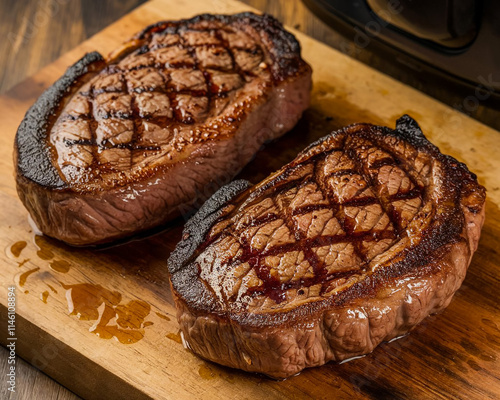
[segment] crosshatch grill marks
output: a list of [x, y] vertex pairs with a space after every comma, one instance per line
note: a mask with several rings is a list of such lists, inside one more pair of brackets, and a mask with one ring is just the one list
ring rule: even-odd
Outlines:
[[406, 225], [402, 219], [401, 211], [405, 211], [404, 209], [398, 210], [395, 204], [403, 202], [413, 203], [412, 208], [416, 203], [411, 200], [416, 200], [419, 205], [413, 215], [414, 215], [422, 208], [424, 199], [424, 188], [420, 185], [412, 174], [411, 168], [408, 164], [408, 162], [403, 159], [384, 143], [379, 143], [377, 140], [377, 144], [372, 143], [372, 146], [379, 148], [389, 156], [389, 157], [378, 160], [373, 164], [364, 166], [364, 170], [366, 174], [370, 179], [374, 187], [381, 188], [380, 182], [374, 182], [373, 176], [377, 175], [371, 171], [377, 171], [378, 174], [381, 168], [388, 166], [392, 166], [401, 170], [406, 178], [410, 180], [410, 185], [414, 187], [402, 193], [398, 187], [398, 193], [386, 195], [381, 198], [381, 203], [394, 226], [398, 235], [405, 234]]
[[[427, 141], [412, 118], [404, 115], [397, 123], [398, 130], [394, 132], [368, 124], [356, 124], [333, 133], [310, 146], [281, 169], [253, 187], [247, 187], [245, 182], [238, 181], [225, 187], [207, 202], [203, 209], [185, 229], [185, 236], [168, 261], [181, 326], [186, 340], [198, 355], [223, 364], [253, 372], [263, 372], [277, 378], [292, 376], [307, 367], [319, 366], [331, 360], [339, 361], [370, 352], [378, 345], [408, 332], [426, 317], [445, 308], [462, 282], [470, 261], [470, 249], [476, 249], [484, 216], [484, 190], [464, 165], [441, 153]], [[316, 274], [309, 274], [298, 251], [317, 248], [320, 241], [334, 239], [320, 229], [305, 240], [307, 223], [290, 224], [315, 211], [311, 206], [328, 196], [314, 196], [319, 189], [308, 178], [282, 191], [292, 176], [288, 171], [301, 166], [314, 157], [316, 165], [314, 177], [330, 195], [329, 201], [353, 219], [347, 232], [336, 231], [337, 246], [324, 246], [316, 253], [326, 266], [336, 259], [342, 266], [328, 269], [327, 280], [318, 283]], [[234, 263], [224, 266], [227, 245], [216, 243], [204, 250], [204, 238], [227, 227], [225, 217], [235, 222], [252, 220], [271, 236], [276, 229], [275, 221], [290, 228], [295, 239], [278, 245], [255, 247], [252, 263]], [[418, 215], [413, 215], [405, 237], [400, 221], [391, 222], [380, 205], [385, 199], [389, 203], [412, 204]], [[383, 141], [405, 157], [408, 148], [415, 150], [408, 158], [410, 167], [402, 168], [382, 151], [373, 153], [365, 138], [374, 142]], [[349, 162], [336, 164], [328, 151], [343, 134], [354, 139], [342, 150]], [[212, 282], [221, 282], [212, 276], [207, 279], [196, 271], [216, 270], [219, 266], [231, 277], [231, 284], [225, 279], [220, 285], [204, 288]], [[420, 207], [418, 192], [409, 182], [408, 169], [422, 183], [427, 197], [424, 209]], [[376, 205], [377, 209], [369, 218], [356, 219], [352, 211]], [[370, 262], [364, 269], [362, 260], [353, 262], [355, 241], [362, 244], [360, 250]], [[377, 201], [365, 206], [353, 205], [353, 199], [372, 197]], [[216, 255], [207, 262], [191, 263], [192, 254], [200, 251], [198, 261], [211, 253]], [[310, 204], [300, 193], [304, 184], [309, 184]], [[216, 228], [206, 215], [221, 216]], [[340, 180], [327, 181], [330, 177], [347, 178], [345, 188]], [[232, 350], [229, 359], [225, 338], [229, 338]], [[223, 291], [230, 287], [227, 297], [218, 297], [218, 291]], [[272, 217], [267, 224], [263, 216], [264, 208]], [[258, 210], [247, 205], [258, 202], [264, 206]], [[347, 173], [331, 174], [333, 166]], [[287, 258], [295, 270], [288, 271]], [[229, 229], [239, 238], [238, 228]], [[327, 206], [319, 210], [326, 216]], [[355, 149], [362, 146], [362, 151], [356, 155]], [[440, 218], [434, 218], [432, 212], [439, 213]], [[280, 277], [273, 273], [273, 269], [280, 271]], [[420, 167], [421, 162], [427, 165], [426, 170]], [[377, 236], [369, 244], [367, 238]], [[367, 185], [371, 190], [359, 190]]]
[[[128, 82], [127, 75], [123, 74], [124, 79], [124, 83], [128, 93], [132, 98], [131, 105], [133, 128], [132, 138], [130, 142], [130, 164], [133, 165], [134, 161], [134, 153], [138, 150], [143, 150], [138, 148], [137, 144], [141, 138], [143, 134], [144, 127], [144, 123], [140, 116], [141, 111], [139, 110], [139, 106], [136, 97], [133, 95], [137, 90]], [[153, 88], [152, 92], [163, 88], [166, 84], [165, 80], [161, 72], [159, 75], [162, 81], [162, 86]], [[141, 88], [139, 94], [148, 89]]]
[[[204, 97], [208, 97], [208, 104], [210, 107], [211, 101], [211, 86], [210, 77], [205, 71], [200, 69], [199, 61], [195, 50], [194, 46], [190, 46], [187, 42], [184, 35], [180, 34], [179, 36], [180, 42], [180, 48], [187, 49], [188, 55], [189, 53], [193, 60], [193, 70], [201, 70], [207, 86], [207, 89]], [[177, 92], [175, 97], [174, 110], [174, 114], [177, 121], [187, 124], [193, 124], [194, 120], [191, 116], [187, 115], [183, 116], [180, 108], [179, 110], [179, 104], [178, 97], [179, 93]], [[175, 33], [179, 33], [177, 29]]]
[[[404, 226], [394, 213], [393, 202], [409, 202], [422, 196], [421, 190], [393, 154], [379, 155], [371, 159], [358, 157], [358, 143], [353, 146], [349, 138], [343, 137], [341, 146], [322, 152], [299, 165], [285, 170], [276, 181], [270, 181], [255, 193], [256, 198], [242, 206], [232, 206], [232, 211], [215, 224], [224, 223], [224, 229], [217, 228], [213, 235], [209, 234], [200, 252], [215, 245], [228, 234], [241, 245], [241, 254], [225, 261], [226, 268], [230, 269], [237, 265], [249, 264], [247, 274], [254, 274], [253, 286], [248, 287], [245, 295], [255, 299], [261, 296], [268, 297], [278, 304], [286, 300], [288, 290], [313, 288], [320, 284], [318, 295], [323, 296], [351, 276], [366, 272], [369, 262], [376, 256], [390, 247], [404, 235]], [[255, 232], [264, 227], [268, 227], [278, 221], [283, 221], [278, 226], [288, 231], [288, 242], [271, 245], [273, 231], [268, 232], [269, 237], [263, 248], [252, 248], [252, 236], [242, 236], [241, 231], [253, 226]], [[407, 176], [412, 185], [398, 185], [395, 193], [384, 195], [377, 180], [380, 170], [388, 167], [398, 168], [403, 181]], [[282, 263], [289, 262], [290, 254], [296, 254], [296, 269], [305, 275], [297, 277], [284, 276], [269, 263], [269, 257], [274, 257]], [[312, 229], [316, 217], [322, 213], [331, 214], [328, 218], [329, 229], [324, 221], [319, 233], [309, 236], [308, 229]], [[261, 213], [249, 219], [253, 212], [250, 208], [262, 203], [265, 199], [272, 202], [272, 206]], [[346, 191], [340, 183], [343, 178], [353, 188]], [[416, 213], [421, 206], [412, 203], [408, 206]], [[363, 147], [365, 153], [369, 145], [365, 140]], [[247, 222], [243, 225], [240, 220], [244, 215]], [[342, 157], [332, 157], [336, 153], [343, 153]], [[338, 164], [326, 164], [337, 159]], [[373, 212], [371, 217], [363, 214]], [[298, 205], [296, 199], [302, 199]]]
[[134, 97], [132, 92], [128, 81], [123, 73], [123, 78], [124, 82], [123, 82], [126, 88], [128, 94], [131, 95], [131, 107], [132, 129], [132, 135], [130, 143], [131, 148], [130, 153], [130, 166], [133, 162], [133, 147], [135, 147], [141, 127], [138, 126], [139, 114], [137, 107], [135, 96]]
[[90, 135], [91, 137], [90, 142], [91, 152], [93, 157], [92, 159], [92, 163], [95, 163], [98, 158], [98, 151], [96, 133], [97, 127], [97, 123], [96, 119], [94, 115], [94, 96], [93, 92], [91, 88], [87, 95], [87, 99], [89, 103], [89, 123]]
[[[326, 180], [322, 172], [320, 167], [324, 166], [327, 156], [333, 154], [334, 151], [329, 151], [321, 160], [317, 161], [315, 168], [315, 172], [313, 175], [316, 183], [329, 203], [330, 207], [335, 211], [334, 216], [339, 223], [345, 235], [350, 235], [353, 233], [346, 219], [346, 215], [344, 211], [344, 205], [336, 201], [335, 198], [332, 187], [326, 185]], [[364, 264], [366, 260], [360, 249], [359, 242], [353, 242], [354, 256], [359, 258], [362, 262]], [[339, 151], [344, 151], [346, 141], [344, 136], [342, 143], [343, 148]], [[344, 235], [344, 240], [348, 238]]]
[[[347, 152], [350, 157], [357, 166], [359, 173], [369, 184], [373, 188], [377, 188], [378, 185], [374, 182], [369, 172], [366, 171], [366, 167], [358, 157], [356, 150], [352, 148], [348, 148]], [[393, 228], [396, 232], [397, 236], [397, 223], [392, 219], [390, 214], [387, 209], [387, 205], [383, 201], [381, 198], [375, 195], [373, 198], [376, 200], [376, 204], [380, 206], [383, 211], [382, 215], [387, 215]]]
[[[96, 137], [97, 123], [94, 117], [94, 110], [92, 89], [87, 93], [82, 94], [83, 101], [87, 101], [88, 113], [84, 118], [88, 123], [90, 138], [91, 139], [70, 141], [64, 141], [64, 145], [70, 148], [58, 156], [60, 160], [61, 156], [67, 155], [69, 158], [75, 156], [78, 151], [77, 146], [83, 146], [80, 148], [82, 153], [89, 152], [91, 156], [91, 159], [89, 165], [93, 165], [96, 161], [98, 156], [98, 149], [96, 145]], [[70, 163], [68, 159], [63, 162], [59, 161], [59, 164], [61, 172], [65, 177], [70, 178], [76, 175], [78, 168], [86, 168]], [[72, 116], [69, 120], [73, 120]]]
[[[375, 163], [369, 166], [366, 161], [361, 160], [358, 156], [358, 151], [366, 151], [366, 145], [361, 146], [349, 147], [348, 151], [351, 158], [358, 166], [360, 173], [364, 178], [377, 193], [386, 188], [379, 183], [377, 177], [381, 169], [387, 166], [398, 167], [397, 158], [393, 157], [391, 162], [389, 158], [383, 158], [380, 160], [375, 161]], [[391, 202], [392, 199], [390, 195], [386, 196], [377, 195], [376, 198], [384, 213], [388, 217], [397, 237], [403, 232], [399, 219], [395, 216]], [[396, 199], [406, 199], [405, 195], [398, 195]], [[406, 177], [408, 177], [408, 173], [406, 171], [402, 170]], [[368, 141], [370, 145], [371, 145], [375, 148], [374, 144]], [[413, 191], [410, 196], [413, 198]]]
[[[227, 50], [228, 53], [230, 58], [231, 58], [232, 68], [244, 81], [246, 80], [246, 76], [247, 74], [242, 70], [240, 66], [236, 61], [235, 55], [233, 51], [233, 49], [230, 45], [229, 41], [222, 37], [221, 32], [220, 30], [216, 30], [215, 35], [217, 38], [221, 43], [223, 48]], [[234, 49], [242, 51], [246, 51], [248, 49], [244, 49], [238, 48], [237, 47]], [[261, 51], [260, 47], [256, 47], [260, 50]]]
[[[170, 149], [177, 153], [190, 144], [201, 143], [212, 138], [216, 131], [210, 128], [209, 120], [220, 116], [238, 92], [242, 91], [244, 96], [260, 96], [255, 88], [247, 89], [247, 85], [257, 78], [267, 81], [275, 79], [256, 62], [270, 56], [258, 37], [242, 32], [237, 33], [247, 42], [244, 47], [238, 42], [229, 42], [229, 36], [239, 30], [232, 26], [203, 28], [199, 29], [187, 26], [169, 26], [162, 32], [155, 31], [144, 45], [124, 57], [108, 65], [92, 79], [87, 92], [77, 92], [77, 96], [85, 96], [93, 109], [88, 115], [68, 116], [63, 112], [59, 118], [73, 124], [87, 120], [91, 126], [92, 140], [66, 141], [66, 147], [85, 145], [92, 155], [92, 162], [85, 166], [80, 162], [70, 166], [71, 161], [65, 161], [65, 171], [71, 171], [66, 180], [76, 185], [83, 184], [91, 178], [97, 181], [111, 179], [111, 175], [119, 171], [124, 181], [140, 174], [143, 167], [172, 160]], [[205, 87], [190, 87], [190, 76], [198, 72], [202, 78]], [[205, 124], [207, 129], [188, 129], [192, 124]], [[236, 52], [245, 63], [243, 70], [236, 59]], [[172, 76], [177, 73], [181, 80], [176, 83]], [[60, 147], [55, 143], [55, 151], [59, 152]], [[71, 155], [71, 149], [63, 151]]]
[[[60, 78], [38, 98], [26, 114], [17, 131], [14, 146], [16, 158], [16, 179], [20, 198], [44, 234], [74, 245], [98, 245], [149, 233], [192, 211], [199, 202], [205, 200], [219, 188], [213, 184], [235, 176], [252, 158], [265, 142], [276, 139], [294, 127], [310, 103], [311, 68], [301, 57], [301, 48], [295, 37], [271, 16], [248, 13], [229, 15], [202, 15], [177, 21], [162, 21], [145, 28], [105, 57], [95, 51], [88, 53], [68, 68]], [[235, 51], [237, 62], [244, 70], [258, 68], [254, 78], [243, 81], [228, 51], [222, 47], [210, 30], [221, 29], [237, 33], [223, 36], [232, 44], [251, 49], [259, 46], [264, 52], [262, 66], [258, 50], [254, 55]], [[176, 120], [166, 92], [176, 93], [182, 90], [187, 111], [193, 111], [195, 124], [185, 124]], [[188, 43], [196, 47], [198, 68], [177, 34], [162, 32], [168, 26], [199, 36], [197, 32], [189, 32], [193, 27], [208, 31]], [[207, 81], [200, 68], [211, 76], [212, 90], [223, 99], [204, 116], [208, 100]], [[200, 87], [181, 75], [192, 72], [202, 77]], [[154, 127], [146, 132], [134, 123], [138, 118]], [[160, 38], [171, 47], [154, 46], [152, 38]], [[278, 54], [279, 64], [270, 63], [268, 53]], [[90, 132], [90, 120], [104, 123]], [[96, 95], [89, 101], [88, 93], [93, 84]], [[171, 78], [174, 71], [179, 73], [175, 88]], [[74, 221], [68, 225], [60, 221]], [[204, 43], [206, 37], [213, 43]], [[69, 173], [62, 173], [63, 166]], [[94, 112], [90, 113], [90, 101]]]
[[[386, 153], [392, 158], [392, 165], [396, 165], [401, 168], [414, 186], [416, 191], [422, 196], [424, 189], [421, 184], [419, 184], [413, 175], [409, 162], [403, 158], [399, 155], [392, 149], [383, 142], [377, 141], [377, 146]], [[380, 165], [376, 164], [370, 167], [374, 169], [379, 169], [383, 166], [391, 164], [388, 159], [380, 160]], [[409, 199], [413, 197], [413, 193], [407, 197]]]
[[[296, 224], [292, 221], [290, 213], [290, 200], [286, 200], [288, 204], [278, 204], [276, 201], [276, 197], [274, 197], [273, 202], [279, 211], [279, 214], [283, 220], [287, 228], [296, 241], [295, 249], [303, 252], [306, 260], [311, 268], [315, 279], [320, 279], [324, 277], [324, 266], [322, 262], [318, 257], [304, 241], [306, 238], [303, 232], [296, 228]], [[285, 298], [284, 290], [279, 296], [278, 300], [284, 300]]]

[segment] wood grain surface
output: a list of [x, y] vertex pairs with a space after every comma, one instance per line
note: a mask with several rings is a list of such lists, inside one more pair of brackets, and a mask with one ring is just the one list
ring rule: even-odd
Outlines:
[[[282, 383], [228, 369], [202, 361], [183, 349], [179, 339], [164, 261], [181, 235], [182, 223], [172, 224], [168, 230], [154, 237], [122, 246], [98, 251], [70, 248], [49, 239], [34, 236], [26, 219], [26, 212], [17, 199], [12, 173], [11, 151], [14, 133], [27, 108], [66, 68], [86, 51], [97, 49], [105, 54], [143, 26], [163, 18], [181, 18], [204, 12], [234, 12], [245, 9], [243, 5], [228, 0], [194, 1], [156, 0], [144, 5], [8, 92], [0, 99], [2, 127], [0, 142], [0, 215], [4, 222], [0, 235], [3, 285], [0, 289], [1, 323], [4, 327], [6, 291], [8, 285], [15, 284], [17, 288], [18, 353], [37, 367], [85, 398], [218, 398], [222, 397], [329, 398], [497, 398], [500, 394], [500, 330], [498, 293], [500, 256], [496, 245], [500, 232], [500, 188], [499, 133], [303, 35], [299, 35], [304, 55], [314, 68], [314, 88], [312, 107], [292, 132], [266, 148], [243, 172], [241, 176], [256, 182], [291, 159], [308, 143], [334, 129], [349, 123], [362, 121], [393, 125], [396, 118], [406, 111], [418, 119], [427, 135], [444, 151], [468, 163], [488, 190], [487, 218], [480, 245], [463, 286], [447, 310], [440, 315], [430, 317], [410, 335], [396, 342], [383, 345], [367, 357], [340, 365], [331, 364], [305, 372]], [[71, 304], [92, 316], [104, 302], [99, 298], [107, 298], [113, 313], [133, 316], [133, 325], [121, 333], [70, 313]], [[287, 8], [285, 14], [294, 12]]]
[[[25, 361], [18, 357], [16, 363], [16, 369], [18, 382], [18, 386], [16, 393], [12, 393], [7, 390], [7, 386], [2, 381], [2, 386], [0, 389], [0, 399], [5, 400], [12, 399], [53, 400], [74, 400], [78, 397], [61, 385], [29, 364]], [[5, 377], [10, 365], [7, 362], [9, 353], [5, 348], [0, 346], [0, 370], [2, 373], [2, 377]]]

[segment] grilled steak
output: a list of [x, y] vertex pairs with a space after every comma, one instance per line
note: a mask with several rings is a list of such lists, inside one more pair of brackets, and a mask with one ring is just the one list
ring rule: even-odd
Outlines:
[[161, 22], [146, 28], [105, 60], [97, 53], [88, 54], [70, 68], [63, 77], [44, 93], [27, 113], [18, 130], [15, 145], [18, 193], [36, 223], [45, 234], [75, 245], [85, 245], [106, 242], [160, 225], [188, 210], [192, 203], [208, 196], [229, 180], [248, 162], [263, 143], [279, 136], [292, 128], [308, 105], [312, 69], [300, 58], [300, 45], [273, 17], [249, 13], [233, 15], [201, 15], [188, 20]]
[[184, 341], [193, 352], [209, 360], [245, 370], [263, 373], [275, 378], [287, 378], [307, 367], [318, 366], [332, 360], [339, 361], [369, 353], [380, 343], [404, 334], [430, 314], [444, 309], [463, 280], [472, 256], [477, 247], [484, 216], [485, 191], [465, 165], [442, 153], [425, 138], [415, 121], [404, 115], [397, 123], [396, 130], [365, 124], [356, 124], [333, 133], [308, 147], [294, 160], [252, 188], [247, 181], [236, 181], [220, 189], [186, 225], [182, 240], [169, 258], [171, 282]]

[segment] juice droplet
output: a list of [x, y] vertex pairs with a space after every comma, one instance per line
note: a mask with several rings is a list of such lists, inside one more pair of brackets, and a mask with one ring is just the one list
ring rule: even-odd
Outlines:
[[48, 291], [44, 291], [44, 292], [40, 294], [40, 299], [45, 303], [47, 303], [47, 299], [49, 295], [49, 292]]
[[169, 333], [165, 335], [167, 336], [166, 337], [180, 344], [182, 344], [182, 339], [179, 333]]
[[202, 364], [199, 369], [199, 374], [202, 378], [207, 380], [211, 380], [216, 378], [216, 375], [212, 369], [208, 366], [204, 364]]
[[66, 292], [66, 297], [68, 304], [68, 308], [70, 315], [76, 315], [79, 320], [91, 320], [96, 321], [88, 331], [103, 339], [110, 339], [114, 338], [124, 344], [133, 344], [140, 340], [144, 337], [144, 333], [143, 328], [153, 323], [143, 322], [150, 312], [150, 304], [139, 300], [133, 300], [125, 304], [119, 304], [122, 298], [120, 293], [108, 290], [99, 285], [87, 284], [65, 285], [61, 283]]
[[121, 294], [115, 291], [110, 291], [99, 285], [84, 283], [85, 284], [67, 285], [61, 284], [66, 291], [66, 297], [68, 305], [68, 310], [71, 315], [76, 315], [79, 320], [97, 320], [99, 317], [99, 308], [103, 303], [109, 305], [110, 307], [118, 305], [121, 300]]
[[169, 317], [158, 312], [156, 312], [156, 314], [158, 317], [166, 320], [168, 321], [172, 320]]
[[56, 294], [58, 293], [56, 289], [52, 286], [49, 284], [46, 285], [52, 290], [50, 291], [54, 292]]
[[29, 261], [31, 260], [29, 259], [25, 259], [21, 262], [18, 262], [18, 267], [22, 267], [23, 265]]
[[123, 328], [139, 329], [144, 321], [145, 317], [150, 314], [150, 306], [149, 304], [139, 300], [134, 300], [125, 305], [118, 305], [115, 309], [116, 313], [118, 317], [116, 321], [119, 326]]
[[144, 337], [144, 333], [140, 331], [136, 330], [123, 330], [114, 325], [109, 326], [107, 325], [97, 325], [97, 327], [93, 330], [90, 331], [94, 333], [99, 337], [105, 339], [110, 339], [114, 337], [122, 344], [133, 344], [139, 341]]
[[155, 323], [151, 321], [145, 321], [143, 324], [143, 326], [144, 328], [150, 326], [151, 326]]
[[22, 287], [24, 286], [28, 277], [32, 274], [36, 272], [41, 269], [38, 267], [27, 271], [23, 273], [19, 276], [19, 286]]
[[68, 262], [64, 260], [53, 260], [49, 265], [51, 269], [57, 272], [63, 273], [67, 273], [69, 271], [71, 264]]
[[51, 250], [49, 245], [45, 239], [44, 237], [36, 235], [34, 239], [36, 246], [40, 249], [37, 251], [37, 255], [40, 259], [45, 260], [49, 260], [53, 258], [54, 254]]
[[25, 241], [18, 241], [11, 246], [10, 249], [11, 254], [15, 257], [19, 257], [23, 249], [27, 246], [27, 242]]

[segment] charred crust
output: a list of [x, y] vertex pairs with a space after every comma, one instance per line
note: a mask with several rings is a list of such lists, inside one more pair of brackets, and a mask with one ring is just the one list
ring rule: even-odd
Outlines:
[[419, 150], [426, 152], [441, 161], [444, 167], [448, 172], [455, 185], [449, 185], [450, 189], [459, 193], [462, 199], [467, 198], [472, 191], [476, 199], [480, 202], [484, 202], [486, 192], [485, 188], [477, 183], [477, 176], [468, 169], [467, 165], [457, 160], [451, 156], [442, 154], [439, 149], [426, 138], [418, 124], [413, 118], [406, 114], [397, 120], [396, 129], [392, 133], [403, 139]]
[[249, 181], [243, 180], [236, 180], [220, 188], [212, 197], [208, 199], [198, 211], [186, 224], [183, 231], [183, 239], [179, 242], [167, 261], [170, 277], [171, 284], [176, 290], [185, 294], [185, 298], [189, 304], [193, 305], [197, 308], [215, 310], [216, 306], [213, 296], [201, 282], [196, 277], [199, 271], [195, 268], [185, 268], [186, 265], [194, 265], [190, 262], [198, 248], [205, 240], [206, 236], [214, 222], [221, 216], [224, 206], [237, 196], [252, 186]]
[[301, 51], [301, 47], [294, 35], [284, 29], [282, 24], [276, 19], [270, 15], [266, 14], [259, 15], [251, 12], [243, 12], [238, 14], [226, 15], [222, 15], [202, 14], [189, 19], [173, 21], [162, 21], [149, 26], [134, 37], [139, 40], [149, 40], [152, 34], [157, 33], [175, 33], [179, 28], [193, 26], [202, 22], [215, 22], [224, 25], [248, 25], [254, 28], [260, 35], [272, 57], [273, 61], [272, 70], [273, 76], [276, 81], [281, 81], [289, 77], [295, 76], [305, 69], [311, 69], [300, 57]]
[[250, 182], [243, 180], [236, 180], [220, 188], [215, 194], [210, 197], [190, 220], [186, 224], [183, 231], [183, 240], [179, 242], [175, 249], [171, 254], [168, 260], [168, 267], [171, 274], [178, 272], [192, 257], [197, 249], [204, 241], [206, 235], [215, 221], [221, 216], [222, 208], [239, 194], [251, 186]]
[[52, 156], [47, 139], [47, 133], [64, 97], [68, 95], [76, 82], [87, 74], [93, 72], [104, 65], [104, 58], [97, 52], [92, 52], [87, 54], [67, 69], [64, 75], [60, 78], [42, 94], [27, 112], [16, 133], [15, 144], [17, 152], [17, 172], [23, 177], [38, 184], [49, 188], [60, 189], [66, 188], [67, 184], [62, 180], [51, 160]]
[[[297, 118], [309, 102], [309, 85], [305, 78], [310, 78], [310, 67], [300, 59], [300, 46], [292, 35], [282, 31], [282, 25], [271, 17], [244, 13], [236, 15], [216, 16], [202, 15], [189, 20], [157, 23], [126, 42], [105, 58], [95, 52], [86, 55], [67, 70], [63, 76], [42, 94], [26, 114], [16, 134], [14, 150], [17, 189], [21, 200], [45, 234], [75, 245], [99, 244], [149, 229], [178, 215], [177, 203], [186, 204], [191, 190], [195, 191], [200, 182], [195, 180], [182, 190], [182, 196], [168, 201], [164, 208], [159, 203], [143, 208], [148, 217], [128, 219], [127, 215], [134, 206], [122, 207], [120, 200], [136, 187], [150, 186], [150, 180], [156, 177], [153, 187], [144, 191], [145, 205], [151, 191], [159, 190], [163, 193], [170, 193], [169, 181], [180, 170], [192, 168], [202, 171], [202, 162], [194, 162], [197, 157], [208, 159], [225, 155], [224, 151], [212, 151], [211, 144], [226, 141], [220, 146], [236, 147], [243, 157], [234, 157], [236, 166], [248, 160], [249, 156], [234, 138], [239, 124], [260, 110], [260, 106], [273, 108], [272, 95], [273, 85], [305, 93], [292, 111]], [[171, 126], [194, 124], [201, 127], [207, 126], [211, 117], [217, 117], [222, 122], [205, 135], [203, 129], [191, 131], [192, 140], [182, 140], [171, 151], [149, 139], [145, 139], [143, 120], [148, 119], [161, 133], [164, 139], [177, 144], [169, 130]], [[169, 73], [179, 68], [185, 72], [192, 68], [203, 73], [205, 90], [197, 90], [170, 82]], [[147, 87], [135, 87], [129, 78], [133, 71], [142, 70], [138, 74], [155, 69], [156, 77]], [[189, 115], [189, 101], [179, 106], [179, 95], [195, 98], [200, 118], [180, 118], [179, 113]], [[138, 96], [146, 90], [153, 92], [154, 112], [144, 111], [138, 104]], [[102, 133], [113, 124], [126, 130], [126, 138], [115, 141]], [[227, 98], [229, 92], [241, 89], [241, 102], [219, 103], [217, 98]], [[150, 43], [154, 32], [180, 34], [180, 40], [170, 37]], [[293, 74], [293, 61], [304, 75], [278, 83], [272, 76], [284, 79]], [[280, 53], [293, 60], [288, 71], [280, 71]], [[206, 51], [225, 56], [221, 63], [204, 60]], [[170, 63], [159, 57], [159, 53], [173, 51], [180, 56]], [[249, 79], [261, 81], [262, 91], [246, 90]], [[169, 157], [156, 158], [159, 162], [138, 164], [158, 153]], [[107, 209], [115, 208], [112, 223], [107, 224]], [[281, 135], [286, 125], [278, 124], [272, 135]], [[81, 217], [85, 220], [80, 224], [60, 224]], [[226, 81], [219, 85], [211, 81], [215, 75]], [[199, 42], [208, 34], [213, 35], [215, 40]], [[194, 31], [182, 38], [182, 30], [187, 28]], [[141, 58], [135, 64], [128, 62], [136, 56]], [[273, 48], [273, 43], [280, 43], [280, 49]], [[205, 23], [209, 20], [216, 20], [222, 23]], [[253, 141], [251, 149], [258, 150]], [[101, 200], [102, 206], [92, 202]], [[175, 154], [182, 154], [178, 161]]]
[[48, 133], [61, 108], [62, 103], [69, 98], [81, 86], [77, 83], [87, 74], [98, 72], [108, 66], [110, 62], [115, 62], [122, 58], [151, 38], [154, 33], [175, 33], [179, 28], [193, 26], [205, 21], [212, 21], [227, 25], [231, 25], [236, 28], [247, 25], [253, 27], [260, 34], [262, 41], [267, 47], [273, 59], [272, 71], [275, 81], [281, 81], [310, 68], [300, 57], [300, 45], [292, 34], [284, 30], [282, 24], [270, 15], [259, 15], [249, 12], [230, 15], [220, 15], [202, 14], [189, 19], [174, 21], [163, 21], [149, 26], [139, 33], [129, 43], [133, 44], [107, 61], [97, 52], [88, 53], [73, 65], [69, 67], [63, 76], [44, 92], [27, 112], [18, 129], [15, 141], [15, 153], [18, 175], [45, 187], [56, 189], [64, 189], [70, 186], [63, 180], [53, 163], [50, 145], [47, 141]]
[[[300, 305], [291, 310], [270, 315], [244, 312], [237, 313], [221, 309], [198, 278], [198, 266], [194, 266], [190, 261], [215, 221], [222, 216], [224, 207], [239, 193], [244, 197], [243, 188], [232, 196], [220, 197], [209, 199], [207, 208], [202, 215], [194, 215], [192, 225], [186, 228], [189, 243], [185, 244], [181, 241], [168, 261], [174, 290], [182, 294], [182, 301], [185, 301], [192, 312], [202, 315], [209, 312], [218, 318], [235, 321], [241, 325], [253, 329], [276, 325], [277, 317], [281, 325], [299, 324], [302, 317], [318, 313], [333, 307], [342, 307], [357, 299], [375, 295], [379, 289], [407, 276], [421, 276], [436, 273], [440, 260], [446, 258], [448, 247], [465, 240], [462, 233], [467, 229], [462, 207], [475, 214], [480, 213], [484, 207], [485, 189], [477, 183], [476, 176], [469, 171], [466, 165], [447, 155], [442, 154], [437, 147], [428, 141], [416, 121], [407, 114], [398, 120], [395, 130], [369, 124], [355, 124], [332, 133], [314, 142], [299, 154], [296, 159], [286, 166], [268, 184], [276, 184], [289, 169], [318, 155], [312, 150], [334, 136], [344, 134], [356, 134], [367, 137], [396, 136], [420, 151], [428, 154], [442, 165], [447, 182], [446, 186], [448, 190], [441, 201], [453, 203], [455, 207], [434, 217], [435, 222], [421, 232], [422, 239], [417, 245], [408, 247], [401, 253], [402, 258], [393, 261], [370, 276], [355, 284], [348, 290], [317, 303]], [[258, 194], [266, 191], [254, 186], [245, 193]], [[231, 190], [231, 184], [220, 189], [220, 193]], [[191, 235], [198, 230], [202, 233], [193, 240]], [[191, 289], [196, 281], [196, 290]], [[319, 146], [319, 153], [323, 152]]]
[[403, 135], [407, 138], [421, 138], [426, 139], [420, 127], [416, 121], [411, 117], [407, 114], [402, 115], [396, 122], [396, 131]]
[[[417, 122], [410, 116], [405, 114], [396, 121], [396, 129], [373, 125], [368, 123], [359, 123], [353, 124], [331, 133], [319, 139], [312, 143], [299, 153], [298, 159], [300, 156], [307, 157], [308, 153], [314, 148], [319, 146], [330, 138], [342, 134], [349, 134], [354, 131], [361, 134], [369, 137], [375, 135], [383, 136], [384, 135], [390, 135], [398, 137], [408, 143], [413, 147], [434, 157], [440, 161], [458, 183], [460, 188], [466, 184], [473, 183], [477, 186], [477, 178], [475, 174], [469, 171], [468, 167], [463, 163], [448, 155], [442, 154], [439, 149], [426, 138]], [[480, 191], [485, 191], [484, 187], [480, 186]]]

